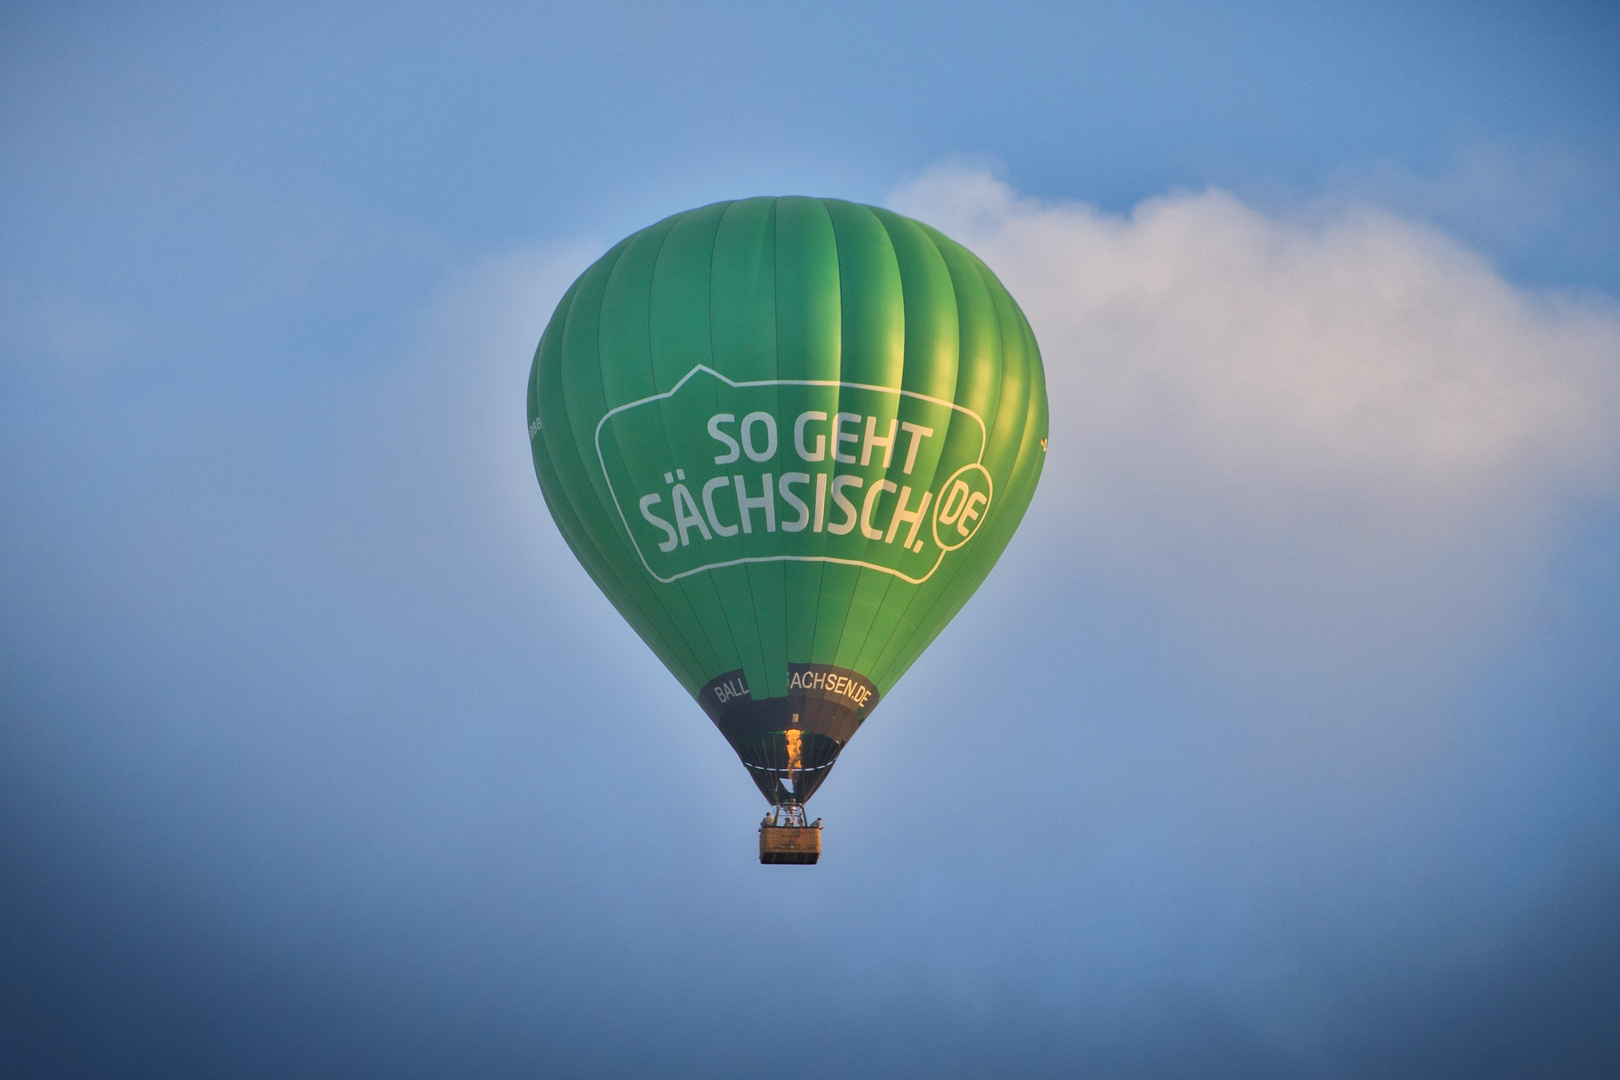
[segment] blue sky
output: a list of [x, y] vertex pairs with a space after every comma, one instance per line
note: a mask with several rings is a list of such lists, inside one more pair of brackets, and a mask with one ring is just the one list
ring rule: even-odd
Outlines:
[[[402, 1075], [1353, 1076], [1613, 1075], [1620, 990], [1620, 505], [1620, 9], [1613, 5], [618, 5], [323, 6], [231, 13], [198, 6], [8, 6], [0, 16], [0, 905], [0, 1073], [23, 1076]], [[758, 867], [750, 855], [761, 803], [724, 742], [577, 569], [546, 514], [521, 437], [527, 358], [561, 290], [611, 242], [665, 214], [716, 199], [799, 192], [888, 204], [940, 226], [987, 258], [1031, 316], [1052, 382], [1053, 446], [1043, 487], [1001, 567], [862, 731], [817, 799], [829, 854], [814, 870]]]

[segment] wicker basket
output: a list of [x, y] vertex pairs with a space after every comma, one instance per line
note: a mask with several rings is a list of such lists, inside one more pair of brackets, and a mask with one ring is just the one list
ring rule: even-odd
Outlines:
[[806, 827], [762, 825], [759, 831], [760, 843], [760, 863], [765, 864], [814, 864], [818, 861], [821, 849], [821, 828], [813, 826]]

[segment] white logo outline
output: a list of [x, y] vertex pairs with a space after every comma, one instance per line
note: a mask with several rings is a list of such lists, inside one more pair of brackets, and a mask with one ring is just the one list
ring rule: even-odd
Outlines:
[[691, 379], [701, 371], [736, 389], [776, 386], [846, 387], [919, 399], [960, 412], [972, 418], [979, 426], [981, 434], [978, 456], [974, 464], [983, 469], [982, 461], [988, 440], [988, 431], [983, 419], [972, 410], [953, 402], [904, 389], [836, 380], [804, 380], [786, 379], [734, 381], [704, 364], [697, 364], [667, 391], [617, 406], [604, 414], [597, 424], [593, 439], [603, 477], [625, 530], [646, 573], [661, 584], [668, 584], [705, 571], [739, 565], [782, 561], [825, 562], [857, 566], [893, 575], [913, 585], [925, 583], [941, 565], [948, 551], [942, 549], [933, 566], [921, 577], [914, 578], [896, 569], [864, 561], [827, 555], [787, 555], [750, 556], [702, 565], [665, 578], [652, 570], [628, 521], [606, 465], [601, 445], [601, 434], [608, 421], [617, 414], [648, 403], [673, 397]]

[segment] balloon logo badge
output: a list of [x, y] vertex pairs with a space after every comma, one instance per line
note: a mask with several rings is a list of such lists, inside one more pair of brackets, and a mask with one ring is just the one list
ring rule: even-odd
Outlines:
[[1044, 464], [1048, 425], [1044, 371], [1034, 335], [1014, 300], [983, 261], [935, 229], [887, 210], [830, 199], [787, 197], [723, 202], [677, 214], [625, 238], [582, 274], [558, 304], [536, 350], [527, 389], [528, 435], [537, 478], [557, 527], [586, 571], [727, 740], [771, 808], [758, 833], [761, 863], [810, 864], [820, 859], [821, 829], [804, 810], [859, 727], [992, 571], [1031, 502]]
[[[646, 573], [663, 585], [718, 568], [775, 561], [834, 562], [893, 575], [919, 585], [940, 569], [946, 554], [964, 544], [986, 515], [991, 476], [981, 464], [987, 427], [977, 412], [953, 402], [897, 388], [818, 380], [765, 380], [737, 382], [699, 364], [667, 392], [618, 406], [601, 417], [594, 435], [596, 461], [620, 521]], [[925, 485], [942, 465], [966, 458], [936, 492]], [[940, 508], [955, 497], [943, 524], [957, 526], [940, 533]], [[934, 507], [932, 534], [921, 527]]]
[[942, 487], [933, 521], [934, 541], [942, 551], [952, 551], [966, 543], [976, 532], [988, 513], [993, 493], [993, 478], [982, 465], [975, 463], [964, 466], [951, 476]]

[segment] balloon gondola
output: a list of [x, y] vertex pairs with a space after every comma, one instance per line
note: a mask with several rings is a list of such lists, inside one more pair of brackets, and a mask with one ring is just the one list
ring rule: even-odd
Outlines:
[[723, 202], [675, 215], [624, 239], [578, 277], [559, 303], [537, 348], [528, 385], [529, 434], [535, 469], [549, 509], [571, 549], [604, 593], [719, 728], [772, 808], [759, 830], [762, 863], [815, 863], [820, 853], [820, 822], [807, 822], [804, 808], [858, 728], [983, 581], [1024, 515], [1041, 474], [1048, 431], [1044, 375], [1035, 338], [1016, 303], [981, 260], [938, 231], [894, 212], [838, 200], [786, 197]]

